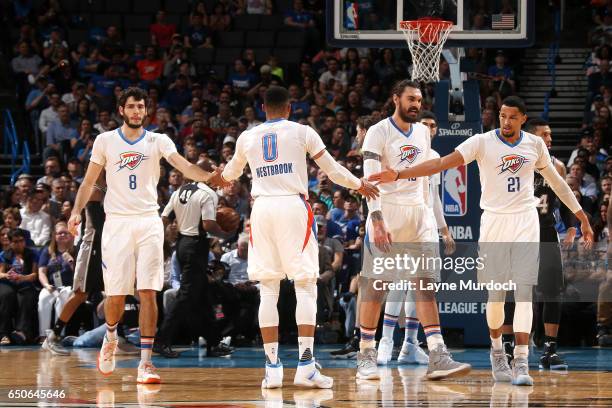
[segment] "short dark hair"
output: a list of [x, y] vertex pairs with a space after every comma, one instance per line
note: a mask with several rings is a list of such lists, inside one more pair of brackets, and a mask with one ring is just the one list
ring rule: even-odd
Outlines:
[[524, 102], [520, 97], [516, 96], [508, 96], [503, 100], [502, 105], [504, 105], [510, 107], [514, 107], [518, 109], [522, 114], [526, 114], [526, 106]]
[[397, 95], [398, 97], [401, 96], [407, 86], [408, 87], [414, 88], [420, 90], [420, 87], [418, 83], [414, 81], [408, 79], [404, 79], [399, 81], [395, 83], [392, 89], [392, 95]]
[[436, 116], [433, 112], [426, 110], [425, 110], [421, 112], [419, 116], [419, 121], [423, 119], [431, 119], [435, 121], [437, 123], [438, 121]]
[[590, 153], [586, 148], [580, 148], [577, 150], [576, 157], [589, 157]]
[[117, 106], [125, 107], [125, 105], [129, 97], [133, 97], [137, 101], [145, 100], [144, 101], [146, 107], [148, 101], [148, 97], [147, 93], [143, 89], [136, 87], [128, 87], [122, 91], [120, 96], [117, 102]]
[[26, 238], [25, 231], [19, 228], [16, 228], [8, 232], [8, 237], [11, 241], [15, 238], [22, 238], [25, 240]]
[[358, 199], [354, 196], [352, 195], [348, 195], [345, 199], [344, 197], [345, 202], [357, 203], [357, 204], [359, 203]]
[[279, 86], [270, 86], [266, 91], [264, 97], [264, 104], [273, 110], [277, 110], [282, 109], [288, 104], [289, 100], [289, 94], [287, 89], [283, 87]]
[[535, 118], [528, 121], [525, 126], [525, 130], [530, 133], [533, 133], [536, 129], [537, 127], [544, 126], [549, 126], [549, 122], [543, 119], [539, 118]]
[[73, 164], [77, 165], [82, 166], [82, 162], [78, 159], [74, 157], [70, 159], [69, 159], [67, 163], [68, 164]]

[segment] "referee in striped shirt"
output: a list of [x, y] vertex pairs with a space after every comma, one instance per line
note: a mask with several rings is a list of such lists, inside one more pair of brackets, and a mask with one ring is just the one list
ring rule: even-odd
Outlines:
[[[173, 214], [177, 221], [179, 233], [176, 248], [176, 253], [181, 272], [180, 285], [176, 299], [162, 323], [155, 342], [154, 351], [167, 358], [176, 358], [180, 354], [172, 350], [171, 345], [182, 322], [187, 322], [192, 339], [202, 335], [207, 339], [208, 356], [221, 356], [231, 354], [230, 350], [223, 345], [211, 347], [220, 343], [221, 337], [214, 323], [212, 307], [208, 294], [207, 266], [208, 262], [209, 244], [207, 232], [226, 239], [233, 234], [222, 230], [216, 221], [216, 210], [218, 202], [217, 194], [205, 184], [185, 179], [183, 185], [173, 193], [162, 214], [163, 221], [166, 226]], [[209, 161], [202, 161], [197, 164], [207, 171], [213, 171]]]

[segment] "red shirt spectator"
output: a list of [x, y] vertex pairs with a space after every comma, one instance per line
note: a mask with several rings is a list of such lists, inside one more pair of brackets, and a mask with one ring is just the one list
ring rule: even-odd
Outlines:
[[136, 65], [140, 75], [140, 78], [144, 81], [154, 81], [160, 78], [163, 72], [164, 65], [163, 61], [156, 58], [155, 48], [151, 46], [148, 46], [145, 55], [145, 59], [138, 61]]
[[176, 33], [176, 28], [175, 24], [168, 23], [164, 20], [166, 20], [166, 14], [164, 10], [159, 10], [156, 16], [156, 22], [150, 26], [151, 39], [152, 43], [157, 45], [161, 48], [168, 48], [171, 44], [172, 40], [172, 36]]

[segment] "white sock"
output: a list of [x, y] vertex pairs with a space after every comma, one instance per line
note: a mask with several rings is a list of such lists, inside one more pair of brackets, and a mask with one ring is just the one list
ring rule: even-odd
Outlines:
[[[382, 333], [382, 337], [392, 340], [393, 340], [393, 336], [398, 319], [398, 316], [385, 313], [383, 323]], [[397, 303], [400, 305], [401, 307], [401, 303]]]
[[515, 345], [514, 348], [514, 357], [523, 357], [527, 358], [528, 356], [529, 350], [529, 346], [527, 345]]
[[264, 348], [265, 354], [267, 358], [271, 364], [276, 364], [278, 361], [278, 342], [273, 342], [271, 343], [264, 343]]
[[491, 345], [493, 350], [500, 350], [503, 348], [502, 337], [503, 336], [500, 336], [496, 338], [490, 337], [491, 339]]
[[107, 323], [106, 326], [106, 338], [108, 342], [117, 340], [117, 323], [111, 326]]
[[376, 329], [377, 328], [371, 329], [366, 328], [362, 326], [360, 328], [360, 341], [359, 343], [360, 351], [364, 352], [363, 351], [368, 348], [374, 348], [376, 345], [375, 339]]
[[435, 349], [438, 344], [440, 344], [444, 345], [444, 341], [442, 335], [440, 334], [436, 334], [426, 337], [426, 338], [429, 351]]
[[445, 344], [441, 333], [440, 324], [434, 325], [436, 324], [432, 325], [424, 326], [424, 330], [426, 337], [428, 348], [430, 351], [435, 349], [438, 344]]
[[313, 357], [313, 353], [314, 337], [302, 337], [298, 337], [299, 355], [299, 361], [310, 361]]
[[415, 344], [417, 344], [418, 340], [418, 329], [420, 324], [418, 319], [413, 317], [406, 317], [405, 333], [404, 342]]

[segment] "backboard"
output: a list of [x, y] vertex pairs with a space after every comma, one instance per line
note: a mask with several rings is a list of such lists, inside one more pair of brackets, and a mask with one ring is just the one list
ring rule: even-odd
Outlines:
[[453, 22], [454, 26], [446, 45], [448, 47], [493, 47], [506, 48], [531, 46], [534, 40], [534, 10], [535, 0], [328, 0], [326, 13], [327, 25], [327, 41], [330, 46], [338, 47], [397, 48], [406, 46], [402, 33], [397, 29], [400, 21], [417, 19], [421, 17], [436, 16]]

